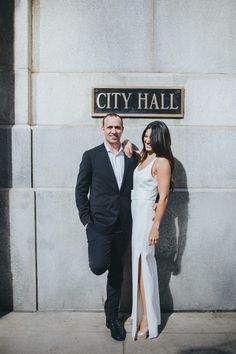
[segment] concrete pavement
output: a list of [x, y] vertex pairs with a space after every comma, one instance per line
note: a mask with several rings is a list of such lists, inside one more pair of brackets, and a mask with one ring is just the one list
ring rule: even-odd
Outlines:
[[12, 312], [0, 318], [0, 354], [90, 354], [94, 353], [99, 354], [144, 354], [236, 354], [236, 312], [216, 313], [175, 313], [162, 315], [163, 328], [158, 339], [153, 340], [133, 341], [130, 334], [131, 328], [131, 319], [126, 320], [125, 326], [128, 333], [125, 342], [116, 342], [110, 336], [110, 332], [106, 329], [104, 324], [105, 320], [103, 312], [42, 312], [28, 313]]

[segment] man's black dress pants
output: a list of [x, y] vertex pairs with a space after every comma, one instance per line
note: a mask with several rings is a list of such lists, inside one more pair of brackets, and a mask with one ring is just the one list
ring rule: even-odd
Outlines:
[[107, 298], [105, 304], [105, 313], [107, 319], [114, 318], [118, 318], [118, 314], [121, 294], [121, 289], [123, 277], [123, 256], [126, 250], [128, 243], [128, 238], [120, 228], [117, 228], [112, 234], [106, 235], [100, 233], [94, 230], [92, 225], [88, 224], [86, 231], [87, 232], [89, 264], [90, 268], [94, 274], [99, 275], [103, 274], [108, 269], [107, 288]]

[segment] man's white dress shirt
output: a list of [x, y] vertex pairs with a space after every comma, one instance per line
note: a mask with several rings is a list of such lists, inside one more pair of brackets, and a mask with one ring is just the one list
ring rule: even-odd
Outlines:
[[111, 150], [109, 146], [104, 142], [105, 147], [107, 151], [111, 164], [116, 178], [119, 189], [121, 188], [124, 172], [124, 153], [122, 145], [120, 147], [119, 151], [115, 153]]

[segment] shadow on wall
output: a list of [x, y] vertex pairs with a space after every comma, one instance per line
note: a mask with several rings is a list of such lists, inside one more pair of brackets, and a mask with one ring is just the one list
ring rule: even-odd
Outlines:
[[14, 71], [13, 67], [14, 63], [13, 59], [14, 57], [13, 47], [14, 37], [14, 1], [12, 0], [6, 1], [0, 0], [0, 87], [0, 172], [0, 317], [13, 309], [13, 300], [12, 279], [11, 270], [10, 247], [10, 235], [9, 212], [9, 189], [12, 185], [11, 142], [11, 129], [14, 122]]
[[9, 213], [9, 194], [8, 190], [4, 191], [2, 190], [0, 193], [0, 290], [1, 288], [0, 295], [0, 317], [9, 312], [12, 311], [13, 307], [12, 280], [11, 270], [10, 249], [10, 236]]
[[171, 275], [178, 276], [181, 272], [181, 263], [186, 243], [188, 219], [188, 212], [189, 194], [187, 188], [187, 180], [186, 173], [183, 166], [180, 161], [175, 158], [175, 164], [174, 179], [176, 188], [183, 188], [183, 191], [173, 192], [170, 193], [169, 203], [160, 229], [160, 238], [156, 250], [156, 254], [158, 274], [161, 310], [166, 313], [162, 315], [162, 323], [159, 330], [160, 332], [164, 329], [170, 315], [174, 309], [173, 298], [170, 289], [170, 285]]

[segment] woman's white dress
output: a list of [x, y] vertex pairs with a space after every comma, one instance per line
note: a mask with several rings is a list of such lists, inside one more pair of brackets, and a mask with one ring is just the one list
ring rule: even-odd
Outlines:
[[132, 205], [131, 203], [132, 211], [133, 226], [132, 233], [132, 275], [133, 287], [132, 324], [132, 336], [135, 340], [136, 333], [142, 318], [142, 310], [140, 294], [138, 284], [139, 259], [141, 256], [141, 261], [146, 304], [149, 333], [149, 339], [154, 338], [158, 336], [158, 327], [161, 318], [160, 313], [159, 288], [158, 285], [157, 266], [155, 256], [155, 245], [150, 246], [148, 241], [149, 235], [153, 221], [152, 219], [154, 215], [153, 206], [155, 202], [158, 191], [157, 190], [157, 182], [151, 173], [152, 167], [156, 159], [155, 159], [140, 171], [139, 166], [134, 170], [133, 185], [133, 189], [131, 193]]

